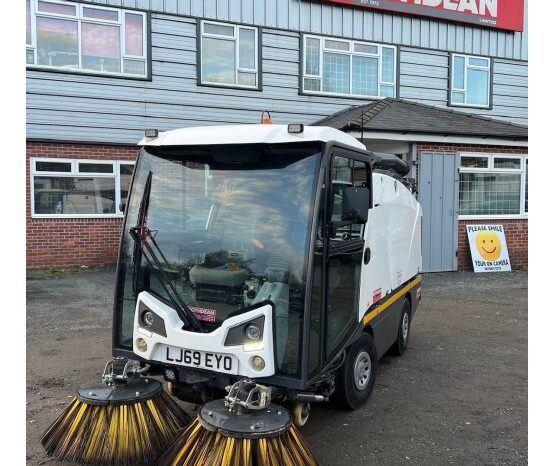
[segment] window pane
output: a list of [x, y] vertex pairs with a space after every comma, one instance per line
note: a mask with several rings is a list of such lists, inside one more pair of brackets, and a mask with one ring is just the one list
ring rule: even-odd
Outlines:
[[120, 30], [119, 26], [85, 23], [84, 21], [81, 26], [81, 36], [82, 68], [100, 71], [115, 72], [120, 72], [121, 68], [120, 34]]
[[205, 33], [214, 34], [225, 36], [234, 37], [234, 27], [207, 23], [204, 23], [204, 31]]
[[474, 58], [470, 58], [469, 56], [469, 65], [476, 66], [488, 67], [489, 65], [489, 61], [486, 59]]
[[38, 17], [36, 20], [38, 65], [57, 66], [71, 68], [78, 68], [79, 64], [78, 51], [78, 39], [77, 34], [78, 26], [76, 21], [62, 19], [46, 18]]
[[343, 93], [348, 94], [350, 89], [350, 56], [331, 53], [323, 53], [323, 91], [326, 92]]
[[494, 160], [494, 168], [509, 169], [520, 169], [521, 167], [521, 160], [516, 158], [509, 158], [495, 157]]
[[31, 24], [30, 1], [31, 0], [27, 0], [26, 3], [26, 44], [30, 44], [32, 43]]
[[26, 63], [29, 64], [34, 64], [34, 51], [31, 49], [27, 49], [26, 52]]
[[[132, 164], [120, 164], [120, 176], [124, 176], [124, 177], [133, 175], [132, 174], [134, 169], [134, 165]], [[130, 179], [126, 181], [130, 182]]]
[[128, 164], [120, 164], [120, 197], [121, 203], [126, 203], [127, 199], [133, 171], [134, 165]]
[[520, 204], [521, 174], [474, 173], [460, 173], [460, 215], [503, 215], [520, 214]]
[[143, 16], [138, 14], [125, 13], [125, 55], [144, 56], [143, 45]]
[[307, 75], [319, 75], [320, 59], [320, 42], [318, 39], [308, 38], [306, 40], [306, 56], [305, 71]]
[[87, 18], [91, 18], [96, 19], [112, 21], [118, 21], [119, 19], [118, 11], [99, 9], [95, 8], [83, 7], [83, 16]]
[[249, 69], [255, 69], [255, 30], [249, 29], [239, 28], [239, 67]]
[[328, 316], [326, 340], [327, 355], [332, 354], [338, 347], [347, 338], [348, 334], [357, 318], [359, 289], [360, 279], [359, 270], [363, 255], [362, 247], [360, 251], [350, 252], [345, 252], [338, 256], [333, 256], [328, 263], [328, 281], [329, 285], [328, 296]]
[[395, 95], [395, 88], [392, 86], [380, 85], [380, 96], [383, 97], [394, 97]]
[[76, 9], [75, 5], [51, 3], [43, 1], [38, 1], [38, 11], [59, 14], [75, 16], [76, 14]]
[[464, 92], [452, 92], [451, 96], [453, 97], [451, 99], [453, 103], [464, 103], [465, 96]]
[[489, 71], [470, 69], [468, 70], [467, 95], [467, 103], [482, 105], [487, 105], [489, 100]]
[[464, 84], [465, 62], [465, 58], [463, 57], [455, 56], [453, 63], [453, 87], [456, 89], [464, 89]]
[[320, 83], [321, 85], [320, 79], [311, 79], [305, 78], [304, 81], [304, 90], [309, 91], [320, 91], [321, 89]]
[[203, 38], [202, 43], [202, 81], [209, 82], [235, 84], [235, 41], [222, 40], [211, 38]]
[[325, 40], [325, 44], [324, 47], [328, 49], [338, 50], [345, 51], [349, 51], [350, 49], [350, 44], [347, 42], [336, 41], [330, 40]]
[[461, 159], [461, 167], [472, 168], [488, 168], [488, 159], [489, 158], [485, 157], [462, 156]]
[[391, 83], [395, 82], [395, 53], [394, 49], [384, 47], [382, 50], [382, 81], [386, 82]]
[[79, 173], [113, 173], [113, 164], [90, 163], [79, 163]]
[[109, 178], [51, 177], [34, 177], [34, 205], [36, 214], [115, 214], [115, 178]]
[[239, 72], [238, 75], [238, 84], [248, 86], [256, 86], [256, 75], [253, 73], [247, 73]]
[[525, 212], [528, 213], [528, 159], [526, 159], [525, 179]]
[[352, 57], [353, 63], [353, 83], [352, 94], [365, 95], [378, 96], [378, 59], [374, 58], [357, 56], [356, 55]]
[[146, 65], [144, 61], [137, 60], [133, 60], [123, 59], [123, 72], [127, 74], [134, 74], [143, 76], [146, 75], [146, 68], [145, 70]]
[[373, 45], [360, 44], [356, 43], [354, 45], [354, 51], [359, 53], [374, 54], [378, 54], [378, 47]]
[[56, 172], [72, 172], [72, 164], [69, 162], [53, 162], [37, 161], [35, 164], [35, 171]]

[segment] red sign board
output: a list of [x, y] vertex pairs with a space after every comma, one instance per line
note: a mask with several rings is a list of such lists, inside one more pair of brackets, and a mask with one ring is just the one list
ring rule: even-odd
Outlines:
[[417, 15], [438, 18], [450, 21], [462, 22], [495, 28], [516, 31], [523, 31], [524, 21], [524, 0], [327, 0], [328, 2], [396, 12], [412, 15]]

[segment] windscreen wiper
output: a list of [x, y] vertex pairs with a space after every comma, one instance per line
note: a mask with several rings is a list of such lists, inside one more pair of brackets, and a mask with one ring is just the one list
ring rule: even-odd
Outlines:
[[130, 228], [129, 232], [134, 241], [138, 249], [138, 253], [135, 258], [136, 263], [140, 264], [140, 255], [145, 258], [150, 268], [155, 270], [160, 282], [179, 317], [184, 324], [186, 330], [192, 329], [198, 332], [206, 331], [200, 321], [184, 302], [181, 298], [170, 278], [166, 274], [164, 267], [171, 268], [171, 267], [155, 240], [155, 233], [145, 225], [145, 221], [148, 210], [152, 178], [152, 172], [149, 171], [140, 205], [137, 226]]

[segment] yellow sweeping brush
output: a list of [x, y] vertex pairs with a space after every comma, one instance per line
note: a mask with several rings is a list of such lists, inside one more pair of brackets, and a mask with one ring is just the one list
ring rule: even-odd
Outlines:
[[[201, 409], [196, 420], [174, 440], [160, 458], [159, 465], [164, 466], [318, 466], [318, 461], [302, 439], [299, 432], [292, 423], [291, 415], [286, 408], [270, 403], [261, 393], [258, 385], [251, 381], [240, 381], [233, 386], [225, 400], [218, 400], [207, 403]], [[250, 395], [241, 398], [240, 390], [250, 391]], [[233, 391], [237, 384], [244, 384], [237, 390]]]
[[[48, 454], [60, 461], [67, 461], [88, 464], [102, 464], [125, 465], [153, 462], [158, 454], [174, 439], [178, 431], [188, 424], [190, 419], [163, 389], [159, 381], [138, 376], [129, 377], [131, 365], [127, 362], [123, 377], [117, 376], [111, 364], [109, 376], [103, 375], [103, 382], [80, 387], [77, 391], [77, 396], [45, 432], [41, 438], [41, 442]], [[117, 361], [115, 365], [120, 366], [123, 362]]]

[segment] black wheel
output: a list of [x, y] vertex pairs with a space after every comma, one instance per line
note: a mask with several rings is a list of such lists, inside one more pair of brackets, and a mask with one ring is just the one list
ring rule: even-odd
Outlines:
[[411, 304], [409, 300], [405, 298], [403, 303], [402, 310], [399, 323], [397, 339], [392, 348], [393, 353], [400, 356], [406, 351], [410, 334], [411, 314]]
[[369, 397], [373, 389], [375, 383], [377, 371], [377, 353], [374, 341], [371, 335], [363, 333], [356, 342], [355, 342], [348, 348], [345, 362], [337, 374], [337, 384], [334, 396], [337, 403], [341, 406], [345, 408], [354, 410], [363, 404]]

